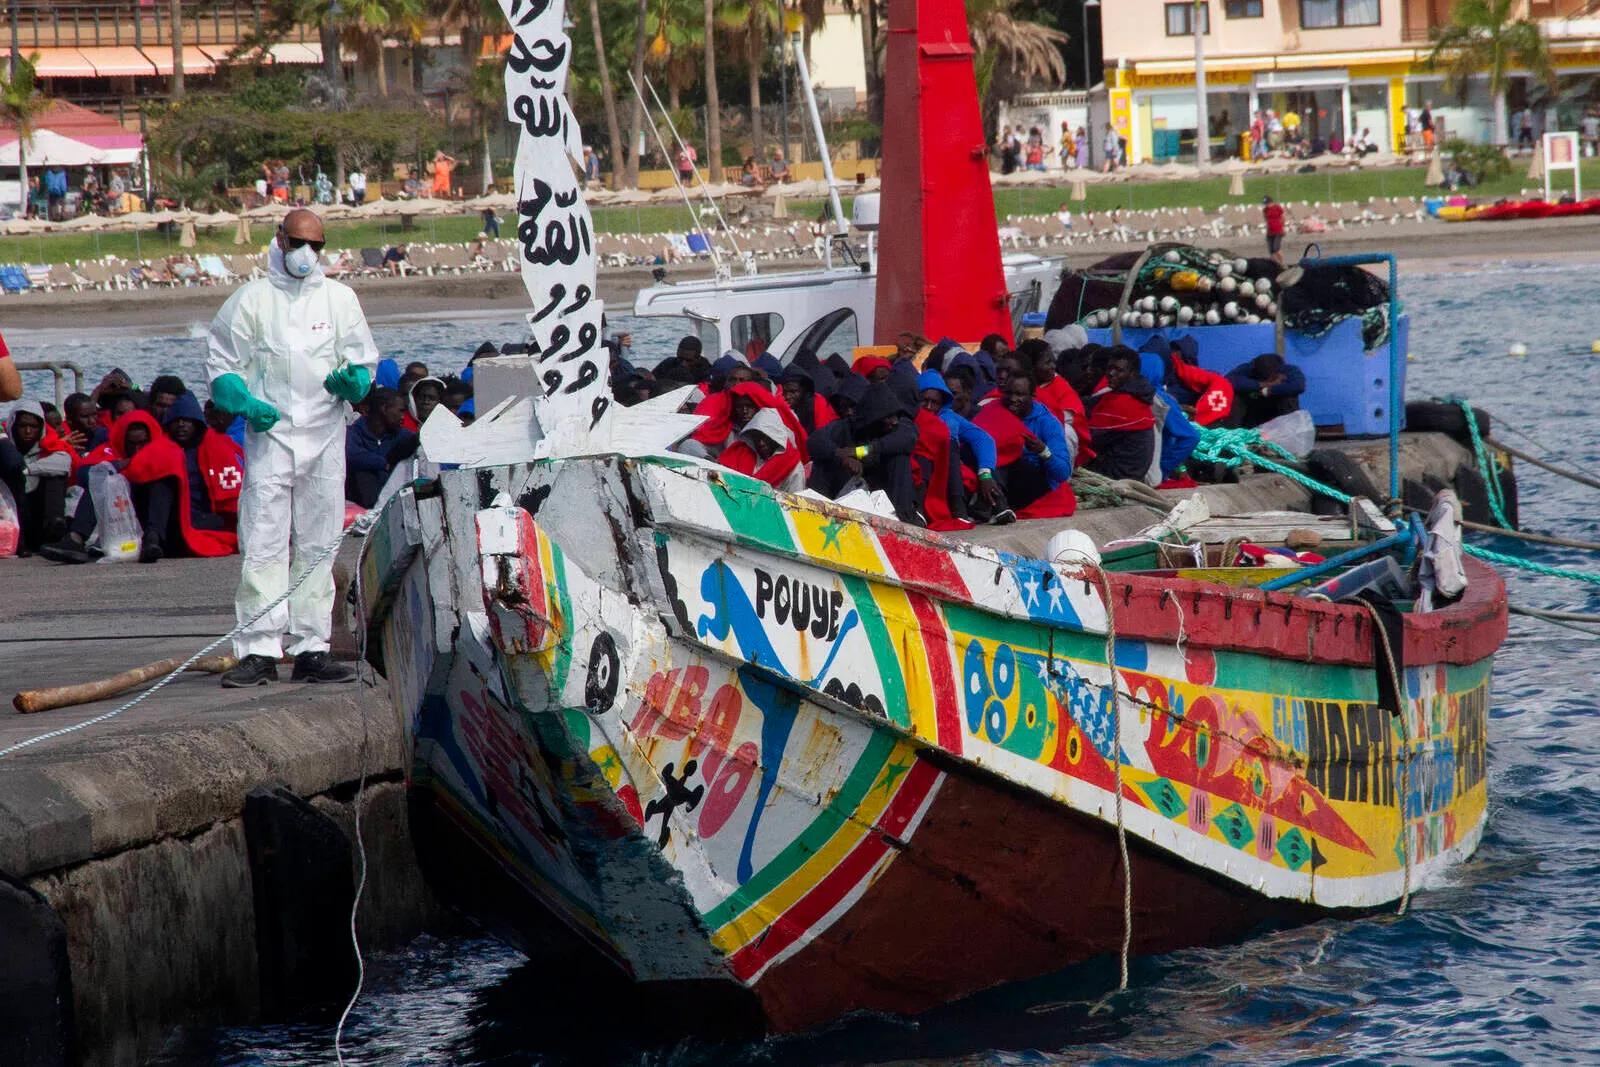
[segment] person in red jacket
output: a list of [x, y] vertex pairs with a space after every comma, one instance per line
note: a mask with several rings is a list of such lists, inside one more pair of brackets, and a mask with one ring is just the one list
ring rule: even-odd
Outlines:
[[[163, 433], [150, 413], [137, 409], [120, 418], [113, 426], [109, 443], [90, 455], [100, 461], [111, 461], [132, 485], [134, 503], [143, 531], [139, 562], [153, 563], [172, 553], [200, 556], [225, 556], [237, 552], [237, 537], [229, 522], [215, 511], [203, 513], [193, 507], [185, 449]], [[85, 563], [94, 558], [85, 546], [96, 525], [95, 511], [90, 493], [84, 492], [64, 539], [41, 548], [40, 555], [61, 563]]]
[[1195, 424], [1205, 426], [1221, 424], [1233, 411], [1235, 396], [1234, 386], [1225, 375], [1202, 368], [1197, 364], [1198, 346], [1194, 338], [1186, 335], [1175, 338], [1171, 343], [1167, 365], [1166, 389], [1180, 403]]
[[794, 438], [776, 408], [756, 406], [733, 441], [721, 453], [717, 462], [729, 469], [755, 477], [777, 489], [798, 493], [805, 488], [805, 474], [802, 454], [794, 442]]

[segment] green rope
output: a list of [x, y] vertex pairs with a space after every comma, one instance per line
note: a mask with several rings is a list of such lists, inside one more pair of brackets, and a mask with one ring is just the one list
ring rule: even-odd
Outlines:
[[1444, 401], [1456, 404], [1463, 412], [1470, 437], [1479, 474], [1486, 483], [1489, 507], [1498, 525], [1507, 529], [1515, 529], [1514, 524], [1508, 519], [1504, 509], [1505, 502], [1501, 482], [1481, 438], [1475, 414], [1467, 400], [1452, 395]]
[[1315, 494], [1324, 495], [1341, 503], [1349, 503], [1354, 497], [1334, 488], [1320, 483], [1295, 468], [1261, 454], [1258, 450], [1269, 449], [1291, 463], [1298, 462], [1293, 454], [1278, 444], [1264, 440], [1255, 429], [1206, 428], [1201, 431], [1200, 439], [1192, 454], [1192, 458], [1210, 462], [1218, 462], [1230, 467], [1236, 467], [1246, 462], [1289, 478]]
[[1548, 576], [1564, 578], [1600, 585], [1600, 574], [1591, 573], [1552, 566], [1463, 543], [1462, 549], [1468, 554], [1487, 561]]
[[[1318, 481], [1292, 468], [1260, 455], [1254, 449], [1260, 447], [1271, 449], [1290, 460], [1294, 460], [1292, 453], [1270, 441], [1263, 440], [1256, 430], [1207, 428], [1203, 430], [1192, 456], [1203, 461], [1215, 461], [1233, 468], [1247, 462], [1286, 476], [1314, 493], [1322, 494], [1342, 503], [1349, 503], [1353, 497]], [[1463, 543], [1465, 553], [1487, 561], [1544, 575], [1600, 585], [1600, 574], [1552, 566]], [[1469, 411], [1468, 425], [1473, 427], [1473, 437], [1477, 438], [1475, 423]], [[1496, 515], [1506, 527], [1510, 526], [1497, 509]], [[1498, 486], [1498, 478], [1490, 480], [1491, 485]]]

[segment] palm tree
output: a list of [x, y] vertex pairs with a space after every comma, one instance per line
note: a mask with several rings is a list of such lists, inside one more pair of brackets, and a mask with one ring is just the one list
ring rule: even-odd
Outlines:
[[637, 0], [631, 69], [633, 83], [639, 91], [633, 95], [630, 111], [629, 141], [625, 183], [628, 188], [637, 188], [643, 146], [642, 135], [645, 116], [638, 94], [643, 92], [644, 66], [647, 42], [646, 27], [649, 0]]
[[1019, 6], [1016, 0], [967, 0], [966, 5], [980, 98], [985, 102], [984, 113], [988, 115], [988, 104], [997, 71], [1004, 70], [1008, 80], [1026, 85], [1043, 81], [1059, 84], [1065, 81], [1066, 69], [1061, 47], [1068, 39], [1066, 33], [1014, 13]]
[[24, 216], [28, 206], [28, 178], [26, 153], [34, 135], [38, 119], [51, 104], [38, 87], [36, 77], [36, 65], [40, 56], [35, 52], [26, 58], [13, 53], [13, 72], [0, 83], [0, 117], [17, 130], [21, 197]]
[[474, 63], [467, 81], [467, 91], [477, 113], [481, 132], [483, 152], [482, 175], [482, 192], [487, 193], [493, 190], [492, 151], [491, 146], [492, 123], [495, 116], [503, 113], [505, 102], [505, 59], [497, 56]]
[[1511, 70], [1524, 69], [1552, 89], [1556, 82], [1547, 44], [1536, 23], [1526, 18], [1512, 19], [1512, 12], [1518, 0], [1460, 0], [1451, 11], [1450, 22], [1438, 32], [1426, 64], [1431, 68], [1442, 67], [1446, 73], [1446, 88], [1465, 100], [1471, 77], [1485, 73], [1493, 105], [1494, 143], [1503, 145], [1508, 142], [1506, 90]]
[[667, 88], [667, 103], [670, 110], [677, 113], [682, 107], [682, 90], [692, 85], [699, 76], [701, 67], [700, 55], [703, 47], [703, 26], [700, 0], [660, 0], [656, 11], [655, 34], [650, 43], [648, 63], [662, 76]]
[[385, 40], [398, 32], [413, 41], [420, 38], [423, 22], [421, 0], [340, 0], [336, 3], [324, 0], [340, 23], [343, 37], [352, 42], [366, 59], [373, 63], [377, 91], [381, 97], [389, 94], [385, 52]]
[[625, 160], [623, 143], [602, 27], [599, 0], [588, 0], [589, 15], [594, 39], [607, 130], [611, 168], [611, 188], [619, 188]]
[[707, 121], [707, 164], [711, 182], [721, 182], [722, 178], [720, 101], [716, 75], [715, 30], [715, 0], [704, 0], [703, 18], [704, 28], [704, 78], [706, 93]]
[[170, 0], [169, 11], [172, 57], [172, 71], [170, 89], [171, 99], [181, 99], [185, 91], [185, 85], [183, 45], [183, 20], [181, 0]]

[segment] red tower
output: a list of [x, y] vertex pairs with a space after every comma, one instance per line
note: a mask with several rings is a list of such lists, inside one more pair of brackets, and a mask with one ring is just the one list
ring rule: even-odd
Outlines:
[[886, 49], [882, 187], [874, 335], [876, 343], [890, 343], [904, 330], [935, 339], [946, 336], [973, 344], [990, 332], [1013, 338], [973, 62], [973, 55], [962, 0], [890, 0]]

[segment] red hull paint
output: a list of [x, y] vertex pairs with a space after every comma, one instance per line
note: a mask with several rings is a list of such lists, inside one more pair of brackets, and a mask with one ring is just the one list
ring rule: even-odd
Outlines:
[[[1171, 643], [1177, 641], [1181, 622], [1187, 647], [1241, 651], [1303, 662], [1367, 666], [1373, 663], [1371, 620], [1364, 608], [1300, 599], [1283, 592], [1267, 592], [1251, 587], [1228, 587], [1188, 579], [1108, 573], [1119, 636]], [[1435, 663], [1466, 665], [1492, 657], [1507, 633], [1507, 608], [1504, 584], [1494, 570], [1470, 558], [1466, 562], [1470, 585], [1460, 602], [1434, 613], [1405, 615], [1404, 663], [1409, 667]]]
[[[770, 1026], [779, 1031], [804, 1030], [856, 1009], [914, 1015], [994, 985], [1041, 976], [1120, 948], [1123, 926], [1121, 867], [1114, 828], [1013, 788], [997, 778], [948, 760], [947, 775], [909, 846], [901, 854], [852, 909], [803, 950], [766, 973], [755, 987]], [[1133, 871], [1133, 953], [1142, 954], [1234, 940], [1264, 923], [1302, 921], [1324, 912], [1301, 905], [1265, 899], [1161, 854], [1132, 837], [1128, 842]]]

